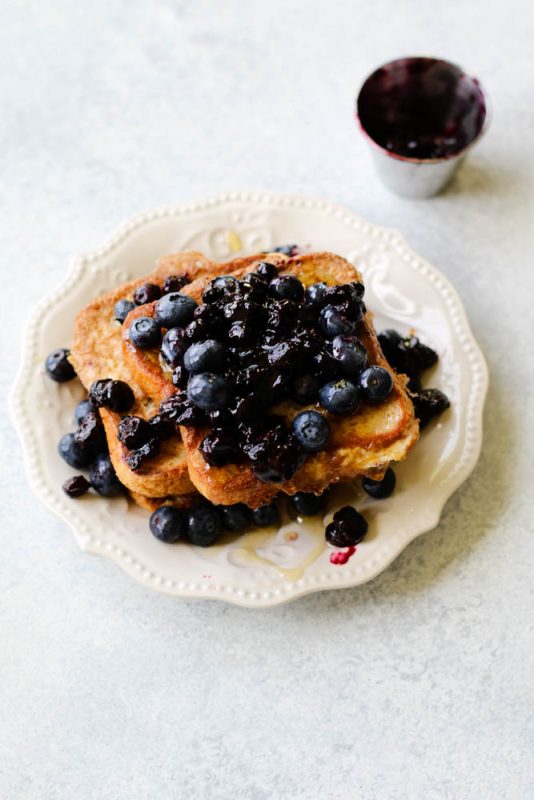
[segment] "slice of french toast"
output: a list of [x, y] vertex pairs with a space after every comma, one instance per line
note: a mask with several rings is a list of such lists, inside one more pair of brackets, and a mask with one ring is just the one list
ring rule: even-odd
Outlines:
[[[215, 504], [230, 504], [242, 502], [254, 508], [268, 502], [281, 491], [291, 495], [299, 491], [320, 493], [333, 483], [351, 480], [363, 474], [377, 479], [383, 475], [390, 462], [403, 460], [417, 440], [419, 430], [412, 403], [405, 387], [407, 381], [390, 367], [383, 355], [372, 324], [371, 314], [367, 312], [357, 324], [356, 334], [366, 348], [369, 364], [381, 366], [392, 375], [393, 388], [387, 400], [379, 405], [364, 403], [353, 415], [341, 417], [324, 412], [330, 427], [330, 437], [324, 449], [310, 455], [289, 480], [275, 483], [263, 482], [255, 476], [250, 462], [228, 463], [223, 466], [209, 466], [198, 447], [210, 431], [209, 427], [181, 427], [190, 477], [199, 492]], [[124, 358], [146, 395], [156, 403], [177, 393], [169, 372], [162, 368], [157, 351], [139, 350], [129, 340], [129, 327], [138, 316], [154, 316], [155, 303], [136, 308], [128, 316], [122, 330]], [[331, 286], [361, 281], [361, 277], [351, 264], [339, 256], [329, 253], [313, 253], [289, 258], [260, 257], [274, 264], [279, 274], [296, 276], [306, 287], [321, 281]], [[284, 419], [288, 427], [299, 412], [318, 408], [316, 404], [304, 406], [285, 399], [267, 411]], [[207, 278], [197, 280], [182, 290], [201, 304], [203, 292], [211, 281]], [[256, 270], [257, 262], [246, 266], [226, 265], [234, 276], [239, 279]]]
[[[181, 253], [168, 255], [158, 260], [155, 270], [146, 277], [131, 281], [93, 301], [78, 314], [75, 323], [70, 359], [81, 381], [88, 390], [95, 380], [106, 378], [125, 381], [133, 390], [136, 403], [129, 413], [146, 419], [158, 413], [159, 403], [146, 396], [136, 381], [122, 353], [120, 323], [115, 320], [114, 308], [117, 301], [124, 299], [132, 300], [134, 291], [145, 283], [153, 283], [160, 286], [171, 276], [185, 277], [190, 281], [196, 281], [201, 276], [217, 274], [224, 268], [194, 250]], [[119, 479], [130, 491], [150, 497], [189, 494], [195, 491], [189, 477], [184, 447], [178, 436], [162, 442], [159, 454], [143, 463], [137, 471], [131, 470], [126, 460], [130, 453], [118, 438], [118, 427], [122, 416], [102, 407], [100, 413], [104, 425], [112, 462]]]

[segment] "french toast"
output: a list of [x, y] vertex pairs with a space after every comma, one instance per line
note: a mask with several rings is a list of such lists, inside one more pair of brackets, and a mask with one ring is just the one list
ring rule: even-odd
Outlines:
[[[92, 302], [81, 311], [76, 319], [69, 359], [87, 390], [96, 379], [109, 378], [126, 382], [134, 392], [135, 404], [129, 413], [147, 419], [157, 414], [159, 402], [146, 395], [136, 380], [122, 353], [120, 323], [115, 320], [114, 309], [116, 302], [123, 299], [131, 300], [136, 289], [146, 283], [153, 283], [161, 287], [166, 278], [173, 276], [185, 277], [193, 283], [203, 276], [213, 277], [226, 271], [226, 265], [211, 261], [195, 250], [164, 256], [158, 260], [155, 270], [149, 276], [131, 281]], [[99, 408], [105, 430], [111, 460], [120, 481], [132, 494], [134, 500], [143, 506], [140, 497], [157, 498], [173, 496], [176, 505], [181, 505], [175, 498], [183, 495], [190, 499], [195, 490], [189, 477], [184, 447], [179, 437], [175, 436], [161, 443], [159, 454], [145, 461], [135, 472], [126, 462], [130, 451], [119, 441], [118, 432], [121, 415], [105, 408]], [[237, 262], [242, 268], [253, 261], [255, 257], [250, 257]]]
[[[157, 413], [158, 405], [145, 395], [135, 381], [131, 371], [122, 356], [120, 324], [115, 320], [114, 307], [117, 301], [124, 299], [132, 299], [135, 289], [147, 282], [161, 286], [165, 279], [173, 275], [186, 276], [193, 281], [202, 274], [214, 274], [220, 266], [208, 260], [200, 252], [191, 251], [161, 257], [154, 271], [146, 277], [131, 281], [92, 302], [81, 311], [76, 318], [72, 345], [69, 358], [86, 389], [96, 380], [107, 377], [125, 381], [135, 393], [135, 404], [131, 413], [146, 419]], [[133, 472], [127, 464], [128, 451], [118, 439], [118, 428], [121, 415], [102, 407], [100, 413], [104, 426], [112, 462], [120, 482], [132, 492], [151, 497], [171, 494], [180, 495], [195, 492], [189, 477], [184, 449], [181, 441], [176, 438], [162, 443], [160, 453]]]
[[[379, 405], [364, 403], [355, 414], [343, 417], [325, 414], [330, 426], [330, 437], [324, 449], [309, 455], [304, 463], [289, 480], [275, 483], [264, 482], [255, 477], [250, 463], [228, 463], [223, 466], [208, 465], [198, 448], [211, 428], [180, 427], [191, 481], [201, 494], [215, 504], [245, 503], [254, 509], [269, 502], [280, 492], [291, 495], [297, 492], [321, 493], [331, 484], [365, 476], [380, 480], [391, 461], [403, 461], [418, 438], [419, 430], [412, 403], [406, 389], [406, 379], [395, 372], [385, 359], [373, 328], [371, 315], [368, 311], [357, 324], [356, 334], [367, 350], [369, 364], [379, 366], [388, 371], [394, 385], [388, 399]], [[323, 281], [330, 287], [361, 280], [361, 276], [348, 261], [330, 253], [313, 253], [307, 255], [288, 257], [262, 256], [246, 264], [229, 263], [219, 274], [231, 274], [239, 279], [255, 270], [260, 259], [274, 264], [279, 275], [294, 275], [306, 286]], [[156, 404], [176, 394], [169, 372], [162, 367], [157, 351], [141, 350], [134, 347], [129, 339], [130, 326], [140, 316], [154, 317], [155, 302], [134, 309], [128, 316], [122, 330], [123, 358], [145, 395]], [[316, 404], [304, 406], [286, 398], [269, 410], [289, 423], [302, 411], [316, 409]], [[182, 289], [199, 304], [210, 281], [209, 276], [195, 281]]]

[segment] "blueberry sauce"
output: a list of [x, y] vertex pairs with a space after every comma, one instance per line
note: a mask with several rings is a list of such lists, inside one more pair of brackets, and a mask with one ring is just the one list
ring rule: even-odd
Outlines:
[[467, 75], [456, 65], [434, 58], [412, 57], [393, 61], [376, 70], [365, 82], [357, 99], [357, 114], [362, 128], [379, 146], [398, 156], [420, 160], [439, 159], [453, 156], [463, 150], [476, 139], [482, 130], [486, 117], [486, 106], [483, 93], [477, 80]]
[[357, 550], [356, 546], [351, 546], [343, 550], [339, 550], [334, 552], [330, 554], [330, 563], [337, 565], [343, 565], [347, 563]]

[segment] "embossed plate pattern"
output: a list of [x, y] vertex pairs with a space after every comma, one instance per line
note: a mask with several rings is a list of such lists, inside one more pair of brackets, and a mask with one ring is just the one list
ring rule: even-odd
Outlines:
[[[82, 549], [109, 557], [146, 586], [179, 596], [220, 599], [247, 606], [273, 606], [313, 591], [361, 584], [381, 572], [416, 536], [436, 526], [446, 500], [471, 472], [478, 458], [482, 436], [482, 413], [488, 378], [485, 362], [470, 330], [460, 299], [448, 280], [407, 246], [399, 232], [372, 225], [345, 209], [316, 199], [260, 193], [230, 193], [189, 205], [146, 213], [121, 228], [101, 249], [76, 259], [70, 275], [35, 311], [28, 323], [20, 372], [11, 395], [11, 412], [22, 441], [29, 483], [44, 503], [71, 526]], [[397, 467], [398, 489], [392, 499], [377, 502], [363, 497], [356, 485], [344, 492], [370, 519], [370, 534], [344, 566], [330, 564], [331, 549], [324, 545], [323, 522], [286, 520], [280, 531], [252, 533], [204, 550], [184, 544], [169, 546], [157, 542], [147, 531], [147, 513], [122, 498], [106, 499], [89, 496], [73, 502], [62, 493], [61, 484], [72, 471], [58, 457], [55, 444], [63, 432], [73, 429], [72, 412], [83, 391], [77, 381], [59, 386], [45, 377], [42, 362], [52, 348], [69, 345], [75, 315], [89, 300], [128, 279], [150, 273], [157, 256], [192, 247], [219, 261], [293, 241], [316, 250], [333, 250], [358, 265], [365, 278], [367, 306], [375, 312], [377, 329], [390, 325], [405, 331], [413, 327], [440, 355], [440, 362], [426, 382], [444, 389], [453, 407], [426, 431], [406, 463]]]

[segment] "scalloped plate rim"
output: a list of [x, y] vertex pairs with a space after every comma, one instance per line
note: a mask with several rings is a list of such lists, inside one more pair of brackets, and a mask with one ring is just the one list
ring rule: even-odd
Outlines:
[[[71, 267], [62, 281], [38, 302], [28, 317], [21, 349], [20, 365], [8, 398], [10, 415], [21, 442], [27, 479], [33, 491], [45, 505], [71, 528], [81, 549], [91, 554], [108, 557], [143, 585], [169, 595], [193, 599], [216, 599], [245, 607], [269, 607], [284, 604], [311, 593], [360, 585], [374, 578], [389, 566], [412, 541], [437, 526], [446, 502], [472, 472], [478, 460], [482, 444], [482, 417], [489, 380], [487, 364], [471, 330], [465, 309], [457, 291], [448, 278], [411, 248], [399, 230], [372, 223], [340, 204], [300, 194], [280, 194], [272, 192], [231, 191], [217, 194], [196, 202], [163, 207], [138, 214], [114, 230], [101, 247], [76, 256], [71, 261]], [[87, 263], [112, 252], [130, 234], [154, 220], [167, 217], [181, 217], [185, 215], [233, 202], [255, 205], [270, 204], [274, 206], [309, 208], [320, 210], [369, 233], [371, 237], [381, 238], [391, 244], [411, 259], [424, 265], [425, 275], [432, 275], [435, 285], [441, 283], [440, 294], [445, 298], [444, 288], [459, 317], [463, 332], [475, 356], [480, 375], [478, 394], [474, 400], [470, 419], [475, 426], [475, 442], [463, 467], [441, 484], [438, 498], [436, 486], [432, 510], [419, 526], [398, 533], [394, 542], [388, 542], [388, 550], [384, 557], [358, 575], [351, 571], [337, 572], [338, 580], [330, 584], [306, 583], [305, 578], [292, 583], [286, 582], [284, 594], [245, 591], [235, 586], [207, 584], [193, 588], [183, 585], [167, 586], [169, 581], [151, 573], [123, 548], [118, 548], [85, 532], [83, 519], [79, 519], [76, 508], [63, 507], [45, 485], [31, 445], [31, 433], [26, 429], [20, 408], [23, 402], [24, 376], [31, 359], [30, 329], [37, 325], [42, 313], [61, 292], [66, 292]]]

